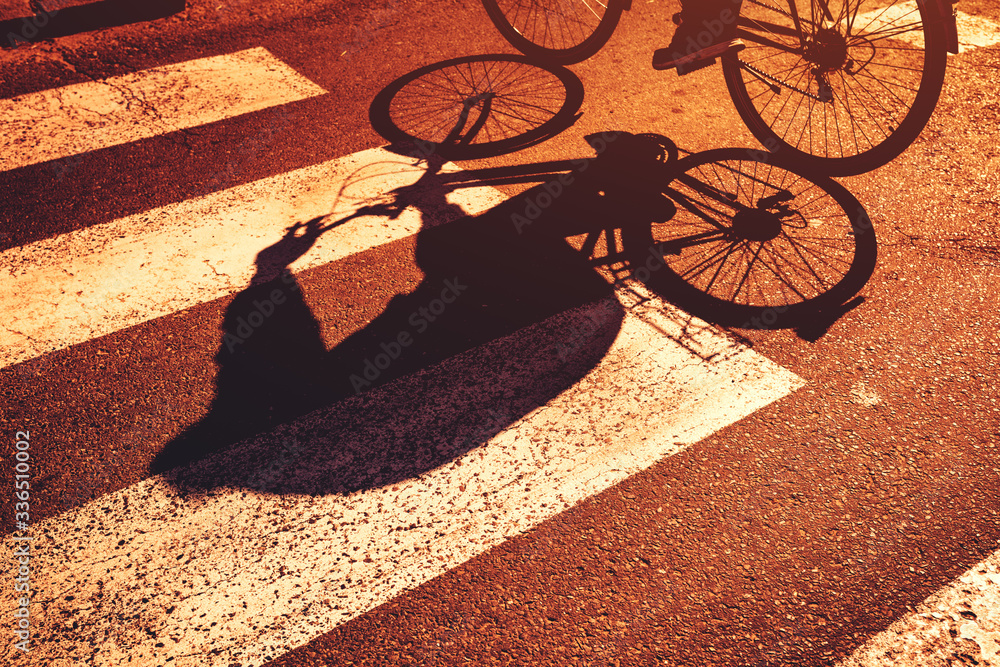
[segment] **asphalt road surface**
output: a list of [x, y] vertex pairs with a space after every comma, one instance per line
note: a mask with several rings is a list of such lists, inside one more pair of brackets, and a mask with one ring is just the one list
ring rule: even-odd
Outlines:
[[[676, 2], [635, 3], [601, 52], [568, 70], [542, 68], [517, 56], [475, 0], [251, 3], [155, 2], [138, 12], [116, 2], [43, 4], [30, 25], [27, 2], [0, 5], [0, 367], [4, 550], [0, 656], [17, 665], [438, 665], [1000, 665], [1000, 229], [1000, 9], [988, 1], [959, 3], [960, 54], [950, 56], [938, 107], [920, 137], [896, 160], [861, 175], [832, 177], [768, 159], [737, 115], [718, 66], [681, 77], [649, 68], [651, 53], [668, 41]], [[744, 247], [770, 247], [768, 262], [719, 262], [736, 247], [703, 230], [707, 212], [743, 197]], [[442, 117], [439, 95], [484, 81], [505, 93], [469, 98], [462, 121]], [[652, 240], [680, 229], [682, 239], [653, 252]], [[418, 141], [398, 142], [392, 123], [409, 128]], [[427, 143], [451, 132], [451, 150]]]

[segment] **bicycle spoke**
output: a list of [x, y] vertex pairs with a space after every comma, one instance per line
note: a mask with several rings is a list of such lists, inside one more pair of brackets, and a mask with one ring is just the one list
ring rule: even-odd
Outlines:
[[505, 142], [516, 145], [520, 138], [535, 132], [562, 116], [567, 99], [567, 73], [553, 72], [517, 58], [478, 58], [472, 57], [433, 68], [400, 86], [385, 109], [391, 126], [406, 136], [452, 147], [471, 148]]
[[591, 0], [497, 0], [497, 6], [512, 28], [530, 42], [546, 49], [561, 50], [570, 49], [584, 42], [596, 29], [608, 11], [608, 4]]
[[[773, 0], [745, 0], [739, 26], [747, 46], [738, 58], [743, 67], [723, 61], [728, 83], [740, 111], [753, 133], [764, 142], [776, 140], [807, 156], [831, 159], [858, 167], [854, 174], [865, 169], [865, 156], [886, 155], [890, 159], [907, 145], [927, 120], [944, 73], [939, 40], [932, 56], [925, 41], [931, 29], [919, 5], [860, 0], [786, 0], [789, 10]], [[801, 45], [789, 46], [796, 34]]]
[[827, 190], [801, 175], [775, 165], [755, 160], [725, 160], [704, 162], [675, 178], [676, 186], [666, 191], [679, 207], [673, 220], [651, 226], [652, 239], [673, 275], [698, 292], [719, 301], [743, 307], [792, 306], [805, 303], [832, 290], [850, 272], [854, 260], [855, 232], [845, 209]]

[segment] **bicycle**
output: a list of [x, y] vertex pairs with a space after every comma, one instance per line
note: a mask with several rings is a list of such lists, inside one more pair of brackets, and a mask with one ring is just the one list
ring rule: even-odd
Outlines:
[[[489, 185], [542, 184], [506, 204], [512, 231], [529, 242], [533, 233], [554, 234], [569, 239], [594, 267], [606, 270], [608, 278], [623, 285], [638, 282], [692, 314], [717, 324], [751, 328], [758, 319], [765, 326], [796, 326], [817, 312], [846, 303], [866, 282], [875, 268], [877, 251], [874, 231], [863, 206], [851, 193], [828, 176], [805, 171], [778, 155], [734, 147], [681, 156], [676, 144], [660, 135], [614, 132], [586, 137], [597, 157], [439, 173], [445, 159], [435, 152], [419, 182], [388, 194], [385, 201], [371, 202], [351, 215], [396, 215], [400, 207], [426, 200], [428, 187], [440, 198], [453, 189]], [[408, 139], [394, 149], [412, 157]]]
[[[725, 81], [738, 112], [750, 131], [770, 152], [780, 153], [806, 167], [820, 167], [831, 175], [854, 175], [882, 166], [901, 154], [920, 134], [933, 112], [942, 89], [948, 53], [958, 53], [957, 30], [951, 0], [744, 0], [737, 22], [737, 35], [746, 45], [739, 53], [720, 57]], [[631, 9], [631, 0], [482, 0], [488, 16], [508, 42], [534, 61], [548, 66], [573, 64], [594, 55], [611, 37], [624, 11]]]
[[[580, 250], [598, 255], [593, 263], [609, 267], [614, 274], [642, 284], [689, 313], [718, 324], [746, 328], [799, 325], [814, 318], [815, 313], [839, 307], [860, 290], [874, 270], [878, 254], [874, 231], [863, 206], [849, 191], [827, 176], [805, 172], [778, 155], [735, 148], [724, 148], [685, 155], [669, 139], [660, 135], [618, 133], [613, 143], [600, 135], [586, 137], [597, 153], [583, 174], [591, 183], [573, 198], [576, 209], [600, 211], [602, 200], [618, 201], [618, 211], [604, 217], [617, 220], [621, 240], [607, 230], [590, 230]], [[598, 194], [587, 201], [586, 190]]]

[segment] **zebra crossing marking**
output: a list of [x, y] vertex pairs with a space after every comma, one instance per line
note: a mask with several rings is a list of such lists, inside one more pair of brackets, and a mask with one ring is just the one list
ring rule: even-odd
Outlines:
[[838, 663], [838, 667], [921, 667], [966, 662], [965, 655], [983, 667], [1000, 667], [1000, 551], [996, 551], [983, 561], [975, 565], [953, 581], [937, 591], [889, 627], [871, 638], [844, 660]]
[[75, 84], [0, 100], [0, 125], [5, 129], [0, 141], [0, 172], [124, 144], [202, 125], [324, 94], [325, 90], [301, 75], [261, 46], [233, 53], [203, 58], [145, 70], [96, 81]]
[[[98, 225], [0, 252], [0, 309], [9, 314], [0, 327], [0, 369], [242, 290], [253, 275], [255, 253], [279, 240], [288, 226], [326, 214], [331, 222], [358, 213], [359, 209], [394, 202], [396, 192], [413, 184], [427, 171], [410, 159], [376, 148]], [[405, 204], [392, 220], [376, 213], [361, 215], [324, 233], [309, 252], [291, 266], [295, 273], [418, 233], [420, 229], [450, 222], [465, 214], [474, 216], [500, 203], [505, 197], [493, 187], [463, 187], [444, 195], [450, 206], [439, 206], [432, 216]], [[455, 165], [446, 165], [443, 172], [458, 171]]]
[[[801, 378], [634, 285], [610, 299], [569, 311], [366, 393], [320, 410], [185, 469], [186, 479], [211, 478], [212, 490], [185, 498], [159, 475], [34, 526], [32, 586], [47, 603], [34, 636], [47, 638], [32, 648], [39, 660], [62, 658], [93, 665], [148, 664], [258, 666], [427, 581], [700, 440], [802, 386]], [[349, 493], [324, 491], [359, 467], [402, 464], [384, 453], [404, 444], [431, 448], [450, 445], [453, 438], [470, 439], [471, 450], [429, 471]], [[626, 311], [615, 340], [596, 366], [580, 378], [565, 343], [608, 323], [609, 307]], [[569, 388], [535, 409], [507, 408], [520, 392], [562, 372]], [[57, 629], [68, 622], [76, 628], [70, 634]]]
[[[646, 303], [618, 293], [629, 311], [614, 345], [599, 366], [561, 396], [489, 436], [495, 425], [488, 420], [471, 431], [484, 441], [462, 457], [405, 482], [346, 495], [292, 496], [267, 492], [276, 475], [307, 475], [322, 444], [308, 437], [314, 428], [338, 423], [367, 401], [400, 402], [415, 391], [417, 378], [437, 373], [452, 377], [457, 366], [482, 373], [483, 359], [538, 336], [549, 341], [546, 364], [561, 356], [556, 342], [600, 317], [594, 304], [563, 314], [360, 397], [332, 406], [196, 465], [194, 469], [237, 465], [289, 442], [296, 443], [255, 489], [226, 489], [186, 502], [159, 476], [36, 525], [32, 582], [48, 605], [32, 652], [44, 653], [52, 665], [88, 659], [94, 664], [118, 664], [133, 657], [200, 665], [271, 659], [504, 541], [795, 390], [803, 381], [748, 349], [737, 346], [653, 296]], [[286, 225], [327, 213], [345, 217], [398, 188], [413, 184], [423, 171], [382, 150], [376, 149], [1, 253], [4, 309], [20, 318], [16, 326], [0, 330], [0, 368], [242, 289], [252, 270], [252, 252], [275, 241]], [[239, 53], [0, 101], [0, 122], [26, 133], [6, 132], [1, 171], [145, 138], [324, 93], [261, 48]], [[998, 551], [857, 650], [841, 667], [898, 665], [904, 654], [918, 664], [932, 652], [946, 657], [951, 628], [959, 639], [977, 643], [985, 664], [1000, 664], [1000, 619], [995, 618], [1000, 580]], [[156, 127], [149, 100], [132, 83], [157, 70], [164, 80], [184, 80], [203, 93], [214, 88], [197, 77], [240, 79], [225, 63], [244, 63], [255, 79], [243, 87], [258, 97], [223, 106], [226, 116], [200, 115], [194, 105]], [[451, 220], [424, 220], [410, 208], [387, 229], [381, 216], [360, 217], [326, 235], [295, 269], [319, 265]], [[959, 14], [962, 48], [996, 45], [1000, 31], [994, 22]], [[397, 415], [378, 432], [342, 434], [349, 440], [423, 436], [418, 413]], [[493, 188], [466, 188], [447, 196], [471, 215], [503, 200]], [[117, 107], [93, 130], [74, 126], [88, 115], [83, 105], [110, 93]], [[600, 399], [597, 425], [578, 406]], [[380, 558], [338, 560], [333, 545], [343, 553], [379, 554]], [[51, 313], [25, 305], [56, 295]], [[458, 413], [464, 403], [429, 395], [428, 406], [438, 398]], [[14, 101], [39, 116], [13, 115]], [[194, 252], [192, 265], [176, 265], [185, 252]], [[68, 633], [55, 628], [76, 622], [79, 627]], [[984, 610], [972, 621], [959, 612]], [[5, 598], [4, 611], [13, 614], [13, 600]], [[92, 289], [75, 298], [76, 285]], [[622, 424], [638, 425], [623, 436]], [[213, 61], [205, 71], [191, 65]]]

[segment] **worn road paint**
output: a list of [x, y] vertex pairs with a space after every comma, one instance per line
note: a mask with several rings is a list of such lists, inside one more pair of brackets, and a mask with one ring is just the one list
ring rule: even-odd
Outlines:
[[[485, 211], [505, 200], [501, 192], [488, 186], [458, 188], [431, 201], [414, 202], [407, 189], [428, 172], [414, 160], [380, 149], [371, 149], [319, 164], [19, 247], [0, 252], [0, 309], [9, 315], [0, 326], [0, 369], [245, 289], [254, 271], [254, 258], [259, 251], [278, 241], [290, 225], [324, 215], [328, 225], [368, 207], [367, 212], [323, 233], [311, 250], [291, 266], [295, 272], [342, 258], [416, 233], [423, 227], [431, 227]], [[457, 167], [446, 165], [443, 171], [458, 171]]]
[[1000, 667], [1000, 550], [985, 560], [975, 565], [950, 584], [942, 588], [888, 628], [870, 639], [847, 659], [839, 663], [837, 667], [947, 667], [957, 664], [977, 664], [983, 667]]
[[[35, 616], [33, 658], [50, 665], [164, 664], [185, 665], [260, 665], [517, 535], [782, 397], [804, 384], [797, 376], [634, 285], [608, 299], [564, 313], [367, 393], [321, 410], [183, 470], [188, 480], [213, 479], [210, 491], [183, 497], [161, 477], [154, 477], [32, 527], [32, 586], [46, 613]], [[335, 484], [361, 467], [407, 465], [409, 458], [383, 460], [396, 446], [454, 447], [462, 452], [436, 468], [349, 493], [336, 493]], [[606, 325], [620, 328], [609, 349], [589, 372], [573, 369], [574, 350], [566, 350], [567, 340], [580, 344]], [[569, 389], [533, 404], [523, 390], [561, 376]], [[1, 613], [12, 619], [12, 602], [8, 595]], [[9, 641], [0, 652], [12, 656]]]
[[4, 129], [0, 144], [0, 172], [119, 145], [201, 125], [324, 94], [324, 90], [260, 47], [234, 53], [188, 61], [91, 82], [81, 83], [0, 100], [0, 124]]

